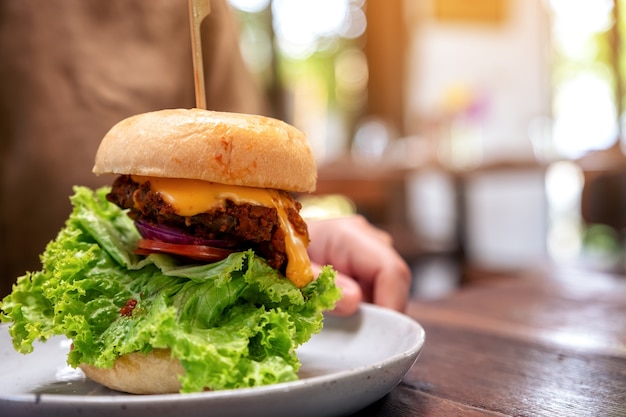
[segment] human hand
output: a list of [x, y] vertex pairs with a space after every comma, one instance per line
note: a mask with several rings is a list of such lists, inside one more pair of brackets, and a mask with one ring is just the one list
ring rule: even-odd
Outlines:
[[333, 312], [338, 315], [349, 315], [355, 313], [362, 300], [403, 312], [406, 307], [410, 288], [411, 274], [408, 266], [393, 247], [391, 235], [375, 227], [360, 215], [346, 217], [309, 221], [308, 226], [311, 242], [308, 249], [314, 271], [317, 275], [322, 265], [332, 265], [337, 272], [336, 283], [342, 290], [342, 298]]

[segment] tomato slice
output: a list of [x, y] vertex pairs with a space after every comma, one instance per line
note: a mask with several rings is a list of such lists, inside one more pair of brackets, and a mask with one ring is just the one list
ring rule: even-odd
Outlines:
[[152, 253], [162, 253], [182, 256], [195, 260], [213, 262], [221, 260], [236, 250], [232, 250], [202, 245], [193, 245], [169, 243], [147, 239], [139, 239], [134, 253], [141, 255], [148, 255]]

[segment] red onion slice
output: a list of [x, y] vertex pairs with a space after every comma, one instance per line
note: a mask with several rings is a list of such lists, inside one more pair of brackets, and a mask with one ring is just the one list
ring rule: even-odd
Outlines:
[[136, 220], [135, 225], [141, 236], [145, 239], [170, 243], [185, 245], [196, 245], [209, 246], [221, 248], [233, 248], [236, 246], [236, 242], [224, 240], [208, 239], [196, 237], [185, 233], [177, 229], [161, 225], [157, 225], [143, 220]]

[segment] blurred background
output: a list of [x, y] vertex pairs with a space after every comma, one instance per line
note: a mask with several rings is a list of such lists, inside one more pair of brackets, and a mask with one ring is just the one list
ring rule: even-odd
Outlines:
[[303, 197], [307, 217], [322, 217], [358, 212], [393, 235], [398, 249], [414, 270], [416, 294], [434, 298], [480, 277], [554, 264], [624, 272], [624, 228], [626, 224], [626, 167], [623, 149], [624, 78], [626, 70], [622, 36], [625, 26], [622, 0], [236, 0], [229, 0], [239, 19], [243, 57], [270, 98], [276, 116], [289, 121], [307, 133], [319, 163], [319, 186], [315, 196]]

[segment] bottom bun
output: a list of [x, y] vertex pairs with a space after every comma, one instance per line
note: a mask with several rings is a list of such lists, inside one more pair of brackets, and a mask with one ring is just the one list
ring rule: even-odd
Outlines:
[[179, 393], [181, 386], [177, 376], [184, 374], [184, 370], [178, 360], [171, 357], [170, 349], [156, 349], [146, 354], [135, 352], [119, 357], [111, 369], [98, 368], [92, 365], [81, 364], [80, 367], [88, 378], [111, 389], [134, 394], [154, 394]]

